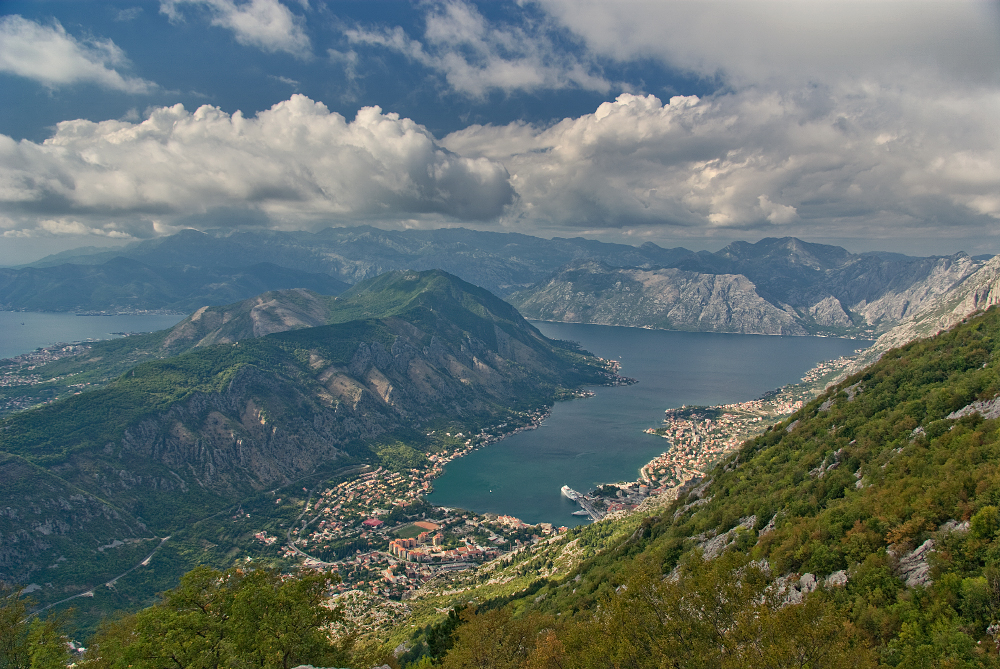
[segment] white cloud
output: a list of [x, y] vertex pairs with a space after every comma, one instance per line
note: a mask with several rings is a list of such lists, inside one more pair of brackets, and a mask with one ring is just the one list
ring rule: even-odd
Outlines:
[[131, 22], [143, 14], [143, 8], [139, 6], [132, 7], [120, 10], [116, 15], [114, 20], [118, 22]]
[[[995, 119], [1000, 117], [1000, 94], [979, 90], [961, 99], [951, 96], [936, 98], [927, 91], [891, 90], [860, 85], [851, 90], [815, 88], [808, 94], [783, 94], [753, 89], [705, 99], [677, 96], [665, 104], [652, 96], [621, 95], [615, 102], [604, 103], [593, 113], [545, 127], [517, 123], [504, 126], [473, 126], [443, 138], [442, 144], [463, 155], [487, 157], [505, 163], [518, 194], [518, 204], [507, 219], [509, 225], [539, 225], [551, 230], [567, 227], [593, 231], [640, 226], [686, 228], [692, 233], [717, 234], [721, 231], [754, 231], [782, 226], [782, 234], [870, 237], [902, 230], [993, 228], [1000, 217], [1000, 141], [995, 132]], [[952, 109], [977, 110], [956, 120]]]
[[122, 75], [116, 68], [128, 67], [128, 61], [121, 49], [110, 40], [79, 40], [68, 34], [58, 22], [45, 26], [17, 15], [11, 15], [0, 18], [0, 71], [32, 79], [50, 88], [80, 83], [94, 83], [104, 88], [133, 93], [147, 93], [157, 88], [152, 82]]
[[552, 33], [558, 28], [550, 23], [526, 21], [521, 25], [490, 25], [474, 6], [460, 0], [447, 1], [427, 4], [426, 26], [422, 41], [410, 38], [401, 28], [358, 28], [346, 30], [344, 34], [352, 44], [384, 47], [397, 52], [416, 62], [442, 73], [452, 89], [479, 99], [492, 90], [510, 91], [519, 90], [528, 91], [573, 88], [609, 92], [611, 85], [588, 59], [582, 59], [560, 48], [553, 42]]
[[301, 58], [309, 57], [311, 47], [310, 38], [305, 34], [303, 18], [292, 13], [287, 6], [276, 0], [248, 0], [239, 4], [233, 0], [161, 0], [160, 11], [175, 21], [184, 19], [179, 7], [184, 4], [201, 6], [209, 13], [211, 25], [231, 30], [239, 44], [256, 47], [268, 52], [285, 52]]
[[517, 123], [503, 127], [472, 127], [444, 139], [446, 145], [467, 155], [484, 155], [505, 162], [520, 196], [519, 219], [594, 230], [668, 224], [702, 232], [764, 230], [778, 226], [787, 234], [870, 237], [913, 231], [930, 234], [992, 235], [1000, 215], [1000, 146], [995, 123], [1000, 113], [1000, 4], [987, 0], [955, 0], [948, 2], [841, 0], [537, 0], [549, 17], [581, 39], [592, 58], [609, 58], [625, 64], [653, 60], [666, 67], [721, 81], [724, 92], [703, 99], [677, 98], [664, 106], [650, 98], [625, 96], [593, 113], [543, 129]]
[[485, 158], [469, 159], [444, 150], [422, 126], [376, 107], [362, 108], [352, 122], [304, 96], [295, 95], [250, 119], [206, 105], [191, 113], [180, 105], [152, 109], [141, 124], [114, 119], [98, 123], [82, 120], [61, 122], [52, 137], [39, 144], [0, 135], [0, 208], [26, 228], [67, 232], [78, 223], [105, 231], [108, 220], [115, 222], [114, 230], [145, 237], [181, 216], [218, 217], [261, 223], [307, 227], [340, 218], [382, 220], [428, 217], [438, 220], [488, 220], [499, 216], [514, 196], [504, 166]]
[[37, 224], [36, 232], [56, 236], [97, 236], [118, 239], [132, 239], [131, 234], [116, 229], [112, 226], [94, 227], [70, 218], [59, 218], [57, 219], [43, 219]]
[[952, 0], [948, 2], [924, 2], [909, 0], [697, 0], [670, 2], [659, 0], [538, 0], [541, 5], [562, 24], [581, 37], [594, 52], [623, 61], [645, 58], [657, 58], [670, 66], [710, 77], [720, 73], [732, 84], [831, 82], [862, 77], [889, 82], [918, 73], [933, 75], [945, 81], [996, 85], [1000, 80], [1000, 5], [990, 0]]

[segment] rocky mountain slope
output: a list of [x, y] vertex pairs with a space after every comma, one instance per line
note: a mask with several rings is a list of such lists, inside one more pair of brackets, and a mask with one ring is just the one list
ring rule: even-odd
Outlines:
[[891, 254], [851, 254], [838, 247], [806, 243], [793, 238], [763, 240], [755, 244], [736, 242], [714, 254], [700, 252], [678, 262], [675, 268], [652, 270], [576, 262], [530, 288], [509, 297], [528, 318], [674, 329], [777, 334], [871, 335], [888, 330], [940, 296], [947, 295], [981, 268], [984, 262], [963, 254], [940, 258], [913, 258]]
[[542, 320], [660, 328], [664, 329], [759, 334], [808, 334], [799, 322], [800, 318], [792, 309], [783, 310], [763, 299], [745, 276], [734, 274], [707, 274], [674, 269], [629, 269], [613, 268], [595, 261], [582, 261], [571, 265], [529, 291], [511, 296], [511, 301], [528, 317]]
[[0, 508], [6, 508], [0, 528], [0, 574], [6, 580], [28, 583], [55, 579], [65, 586], [93, 581], [121, 564], [95, 560], [105, 546], [164, 536], [214, 514], [243, 497], [290, 483], [298, 478], [353, 463], [378, 461], [380, 447], [388, 445], [419, 455], [428, 425], [444, 420], [472, 431], [500, 421], [518, 409], [545, 407], [559, 389], [614, 378], [602, 362], [567, 345], [547, 340], [511, 307], [488, 292], [440, 271], [392, 273], [359, 285], [338, 301], [302, 292], [274, 293], [224, 309], [202, 310], [159, 339], [190, 350], [182, 354], [140, 364], [106, 386], [5, 418], [0, 425], [0, 452], [5, 457], [0, 473], [17, 484], [0, 486]]
[[934, 336], [958, 324], [976, 314], [1000, 303], [1000, 255], [989, 260], [975, 272], [946, 292], [935, 294], [922, 301], [921, 305], [895, 326], [880, 336], [873, 345], [860, 354], [850, 369], [855, 372], [879, 359], [885, 352], [913, 341]]

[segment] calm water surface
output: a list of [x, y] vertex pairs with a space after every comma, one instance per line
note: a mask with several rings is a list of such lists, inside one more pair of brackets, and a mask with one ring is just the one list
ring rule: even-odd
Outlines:
[[61, 313], [19, 312], [0, 312], [0, 358], [9, 358], [57, 343], [68, 343], [93, 339], [111, 339], [116, 332], [150, 332], [171, 327], [183, 319], [184, 315], [126, 315], [104, 316], [79, 316]]
[[597, 355], [622, 361], [622, 374], [638, 379], [636, 385], [614, 388], [596, 387], [597, 397], [558, 403], [540, 429], [523, 432], [450, 463], [427, 499], [434, 504], [516, 516], [529, 523], [546, 522], [570, 526], [588, 521], [569, 515], [579, 508], [559, 493], [563, 484], [585, 493], [599, 483], [636, 479], [639, 468], [665, 449], [666, 440], [642, 433], [645, 428], [659, 426], [665, 409], [688, 405], [709, 405], [750, 400], [783, 385], [794, 382], [818, 362], [846, 355], [871, 342], [830, 338], [672, 332], [597, 325], [534, 323], [549, 338], [577, 341]]

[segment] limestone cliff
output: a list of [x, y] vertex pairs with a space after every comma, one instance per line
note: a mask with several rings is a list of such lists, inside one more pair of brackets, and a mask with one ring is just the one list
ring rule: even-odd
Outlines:
[[673, 329], [771, 334], [818, 334], [838, 336], [878, 336], [958, 287], [983, 266], [983, 262], [962, 253], [947, 257], [915, 258], [893, 254], [851, 254], [838, 247], [806, 243], [793, 238], [760, 240], [756, 245], [738, 241], [714, 254], [703, 252], [681, 259], [677, 267], [660, 269], [616, 267], [593, 261], [576, 261], [538, 284], [508, 297], [528, 318]]
[[542, 320], [660, 328], [666, 329], [763, 334], [806, 334], [794, 315], [769, 303], [758, 295], [753, 284], [745, 276], [728, 274], [716, 275], [672, 269], [645, 270], [612, 268], [600, 262], [586, 261], [572, 265], [533, 289], [511, 296], [510, 301], [527, 317]]

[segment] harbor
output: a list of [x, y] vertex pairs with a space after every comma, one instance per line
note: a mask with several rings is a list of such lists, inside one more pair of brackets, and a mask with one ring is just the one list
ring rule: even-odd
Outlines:
[[598, 521], [604, 518], [605, 514], [598, 510], [594, 505], [595, 501], [584, 495], [574, 490], [565, 484], [561, 490], [562, 494], [569, 499], [579, 504], [583, 508], [579, 511], [575, 511], [572, 515], [581, 516], [586, 515], [593, 521]]

